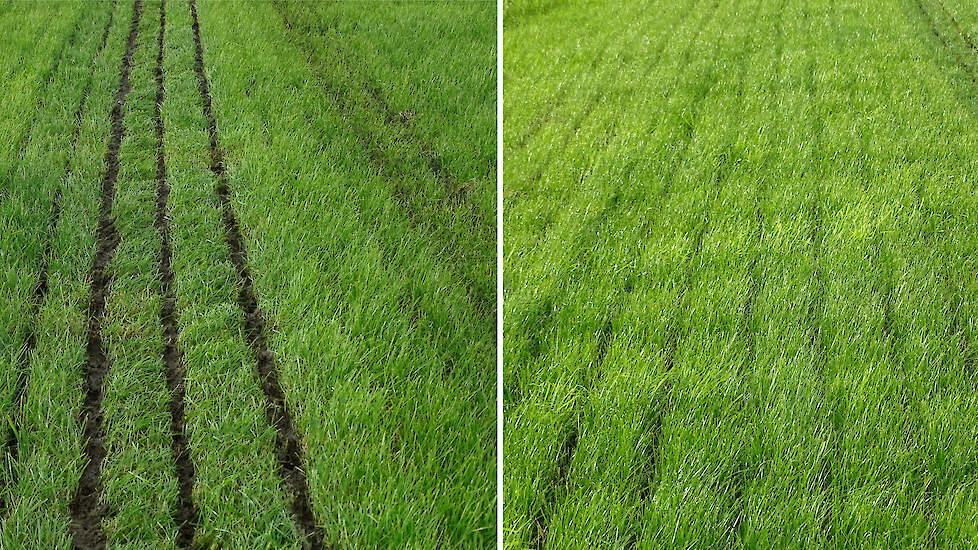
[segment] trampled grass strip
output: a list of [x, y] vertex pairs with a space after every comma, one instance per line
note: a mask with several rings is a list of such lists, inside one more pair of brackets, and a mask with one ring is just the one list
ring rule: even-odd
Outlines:
[[165, 159], [165, 130], [162, 113], [165, 96], [164, 57], [164, 47], [166, 28], [166, 1], [162, 0], [160, 4], [160, 22], [156, 76], [157, 87], [155, 124], [158, 142], [157, 173], [157, 209], [156, 226], [160, 236], [159, 270], [162, 304], [160, 315], [163, 329], [165, 374], [170, 395], [170, 429], [172, 433], [172, 448], [178, 481], [179, 501], [174, 513], [174, 520], [179, 527], [176, 542], [179, 548], [191, 548], [196, 530], [197, 512], [193, 499], [194, 476], [195, 468], [190, 452], [184, 414], [186, 393], [184, 381], [186, 370], [178, 340], [178, 316], [176, 296], [173, 286], [172, 250], [168, 203], [170, 192]]
[[101, 335], [101, 330], [111, 278], [108, 268], [119, 242], [119, 237], [112, 218], [112, 205], [115, 195], [115, 185], [119, 171], [119, 149], [124, 136], [123, 111], [131, 85], [129, 79], [139, 31], [142, 1], [135, 0], [126, 51], [121, 64], [119, 85], [111, 115], [112, 127], [105, 160], [105, 173], [102, 181], [101, 202], [98, 225], [98, 247], [90, 273], [91, 284], [88, 322], [85, 371], [86, 382], [84, 404], [81, 414], [81, 421], [84, 427], [85, 453], [88, 460], [71, 505], [72, 522], [71, 526], [75, 547], [84, 548], [105, 548], [105, 539], [101, 524], [105, 511], [100, 499], [101, 489], [100, 472], [106, 452], [103, 442], [102, 410], [103, 382], [111, 367]]
[[258, 306], [248, 266], [247, 254], [235, 213], [229, 199], [229, 191], [224, 171], [223, 153], [220, 148], [216, 119], [212, 107], [208, 80], [205, 72], [200, 29], [195, 0], [190, 0], [190, 6], [196, 52], [195, 67], [199, 81], [202, 108], [207, 122], [211, 148], [211, 169], [219, 184], [217, 190], [223, 212], [227, 241], [232, 261], [238, 273], [240, 288], [240, 304], [245, 322], [245, 329], [256, 359], [262, 388], [266, 396], [268, 421], [276, 429], [276, 446], [281, 475], [292, 496], [292, 507], [297, 529], [306, 546], [314, 549], [323, 547], [323, 536], [311, 508], [308, 484], [303, 468], [302, 451], [276, 370], [274, 355], [267, 347], [263, 314]]

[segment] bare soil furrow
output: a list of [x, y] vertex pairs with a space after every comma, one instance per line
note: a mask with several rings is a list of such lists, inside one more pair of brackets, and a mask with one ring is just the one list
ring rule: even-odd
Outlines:
[[179, 548], [191, 548], [194, 539], [198, 514], [193, 498], [195, 468], [190, 452], [190, 445], [185, 423], [185, 379], [186, 369], [179, 343], [178, 316], [176, 294], [173, 287], [172, 250], [168, 203], [170, 187], [167, 177], [164, 147], [164, 137], [165, 131], [162, 114], [162, 107], [165, 96], [164, 77], [164, 41], [166, 26], [166, 1], [160, 2], [160, 26], [158, 34], [158, 52], [156, 72], [157, 89], [155, 126], [157, 137], [157, 215], [155, 224], [160, 236], [159, 273], [162, 297], [161, 318], [163, 341], [164, 372], [170, 394], [169, 408], [172, 452], [176, 468], [178, 491], [178, 502], [173, 515], [178, 529], [176, 543]]
[[296, 527], [306, 549], [319, 549], [323, 547], [323, 536], [312, 510], [307, 479], [303, 467], [303, 451], [278, 376], [274, 355], [268, 347], [264, 315], [258, 305], [248, 265], [247, 252], [239, 223], [230, 199], [230, 190], [226, 180], [223, 153], [220, 146], [210, 89], [204, 66], [200, 27], [195, 0], [190, 0], [190, 7], [196, 52], [195, 64], [204, 115], [210, 140], [211, 158], [210, 168], [218, 183], [218, 193], [231, 259], [239, 277], [239, 305], [244, 313], [245, 331], [256, 358], [259, 378], [266, 398], [266, 413], [269, 424], [276, 430], [276, 453], [282, 477], [292, 499], [291, 505]]
[[106, 354], [101, 331], [112, 276], [108, 269], [119, 242], [119, 235], [114, 225], [112, 210], [115, 193], [115, 185], [119, 172], [119, 150], [126, 131], [123, 118], [123, 111], [130, 88], [130, 75], [136, 48], [142, 9], [142, 0], [135, 0], [128, 39], [120, 70], [120, 82], [111, 114], [111, 130], [105, 162], [105, 172], [102, 183], [97, 238], [98, 245], [90, 273], [91, 286], [88, 316], [86, 358], [84, 373], [86, 378], [85, 395], [79, 419], [83, 427], [84, 451], [87, 462], [70, 506], [71, 521], [70, 526], [74, 548], [84, 550], [106, 548], [106, 540], [101, 525], [105, 512], [101, 497], [101, 469], [105, 456], [102, 403], [104, 382], [112, 364]]

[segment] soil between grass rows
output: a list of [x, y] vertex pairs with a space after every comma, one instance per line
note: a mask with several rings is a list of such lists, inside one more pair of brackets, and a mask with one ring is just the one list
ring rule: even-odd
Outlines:
[[115, 194], [115, 185], [119, 172], [119, 150], [126, 130], [123, 121], [123, 109], [131, 86], [129, 80], [133, 59], [137, 44], [142, 5], [142, 0], [135, 0], [125, 54], [122, 60], [119, 85], [111, 114], [112, 126], [105, 161], [105, 173], [102, 183], [98, 228], [98, 247], [90, 274], [91, 286], [88, 313], [88, 337], [85, 368], [86, 390], [81, 416], [85, 441], [84, 449], [88, 462], [83, 472], [70, 507], [72, 516], [71, 527], [75, 547], [81, 549], [104, 549], [106, 543], [101, 524], [105, 511], [101, 498], [101, 467], [105, 456], [102, 403], [104, 381], [112, 365], [106, 354], [101, 330], [111, 278], [109, 267], [120, 238], [113, 221], [112, 206]]
[[186, 370], [178, 340], [178, 316], [176, 295], [173, 287], [172, 250], [168, 203], [170, 188], [167, 178], [164, 143], [165, 131], [162, 112], [165, 97], [164, 80], [164, 45], [166, 26], [166, 0], [161, 0], [156, 73], [157, 88], [155, 125], [157, 137], [157, 209], [156, 226], [160, 236], [159, 272], [162, 303], [160, 318], [163, 331], [165, 376], [170, 394], [170, 428], [172, 436], [172, 450], [178, 481], [178, 503], [173, 513], [178, 529], [176, 542], [179, 548], [191, 548], [196, 530], [197, 512], [193, 499], [193, 492], [195, 468], [190, 452], [190, 445], [186, 430], [184, 409], [186, 392], [184, 381]]
[[323, 535], [311, 508], [308, 484], [304, 470], [299, 436], [294, 427], [278, 377], [274, 356], [266, 342], [264, 315], [259, 308], [248, 266], [247, 252], [233, 207], [229, 199], [229, 190], [225, 175], [224, 163], [204, 63], [200, 29], [195, 0], [189, 2], [191, 12], [196, 58], [195, 68], [198, 77], [202, 108], [208, 127], [211, 151], [211, 170], [218, 183], [217, 192], [222, 210], [228, 248], [239, 277], [239, 305], [244, 315], [246, 333], [256, 359], [261, 386], [266, 398], [266, 411], [268, 422], [276, 429], [276, 453], [283, 481], [292, 496], [292, 508], [296, 526], [305, 547], [315, 549], [323, 548]]

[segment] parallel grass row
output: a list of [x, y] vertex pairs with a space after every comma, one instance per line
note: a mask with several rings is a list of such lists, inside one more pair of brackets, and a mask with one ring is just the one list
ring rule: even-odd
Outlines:
[[[3, 546], [22, 547], [28, 544], [51, 548], [68, 546], [68, 506], [81, 469], [81, 435], [77, 424], [82, 383], [81, 368], [85, 355], [85, 313], [88, 291], [87, 275], [95, 250], [95, 222], [98, 210], [98, 195], [109, 124], [108, 115], [118, 78], [118, 66], [124, 48], [126, 28], [132, 5], [103, 3], [85, 7], [79, 15], [88, 29], [71, 50], [76, 58], [51, 82], [52, 90], [61, 90], [59, 100], [45, 103], [57, 124], [38, 134], [30, 154], [26, 154], [18, 165], [35, 185], [11, 185], [9, 189], [35, 191], [39, 199], [50, 205], [59, 187], [62, 191], [60, 220], [55, 230], [36, 232], [51, 239], [47, 292], [37, 316], [37, 346], [26, 367], [28, 385], [21, 408], [23, 415], [17, 437], [19, 452], [18, 461], [10, 466], [16, 480], [7, 497], [8, 515], [2, 529]], [[73, 116], [87, 83], [91, 82], [75, 146], [68, 147], [74, 128]], [[104, 49], [98, 54], [100, 40], [113, 8], [112, 22]], [[46, 210], [43, 227], [49, 228], [51, 210]], [[40, 253], [32, 260], [41, 263]], [[24, 316], [22, 322], [36, 322]]]
[[[303, 548], [310, 544], [297, 533], [291, 484], [283, 482], [281, 431], [276, 432], [261, 367], [273, 355], [301, 450], [299, 467], [308, 478], [315, 525], [332, 547], [480, 547], [493, 539], [492, 385], [494, 337], [491, 293], [493, 104], [492, 43], [492, 10], [482, 5], [457, 6], [412, 40], [450, 31], [468, 40], [460, 57], [447, 37], [439, 43], [440, 59], [454, 59], [453, 66], [435, 66], [407, 57], [347, 75], [308, 54], [335, 55], [334, 45], [298, 33], [316, 13], [284, 12], [296, 6], [201, 4], [199, 10], [205, 77], [210, 81], [227, 174], [216, 173], [199, 86], [191, 6], [186, 0], [142, 2], [126, 102], [115, 104], [133, 3], [74, 4], [33, 50], [48, 8], [0, 8], [1, 21], [24, 33], [19, 43], [31, 72], [52, 71], [48, 88], [16, 90], [18, 75], [10, 73], [9, 132], [25, 134], [24, 154], [6, 153], [4, 170], [17, 176], [1, 189], [11, 255], [4, 254], [5, 291], [4, 390], [9, 395], [23, 371], [29, 381], [17, 417], [6, 397], [3, 404], [19, 453], [5, 456], [2, 546], [60, 548], [105, 542], [111, 547]], [[105, 269], [109, 281], [104, 321], [91, 321], [93, 259], [113, 107], [119, 110], [123, 129], [114, 199], [102, 222], [111, 219], [120, 241]], [[258, 305], [264, 312], [269, 352], [255, 348], [253, 326], [242, 306], [242, 281], [228, 245], [225, 206], [218, 197], [224, 184], [239, 221]], [[79, 421], [93, 347], [104, 349], [109, 367], [99, 405], [106, 457], [84, 443]], [[175, 454], [172, 380], [166, 359], [181, 352], [185, 373], [184, 421], [194, 473], [192, 492], [181, 492]], [[175, 295], [176, 348], [167, 349], [165, 291]], [[388, 46], [412, 30], [374, 10], [371, 17], [389, 28]], [[328, 81], [363, 112], [354, 119], [321, 84]], [[41, 266], [49, 265], [47, 295], [38, 301], [33, 295]], [[162, 274], [165, 235], [172, 249], [172, 288]], [[30, 326], [36, 329], [36, 346], [28, 358], [17, 355]], [[438, 128], [453, 116], [467, 119], [447, 140]], [[77, 139], [72, 138], [76, 104], [88, 91]], [[79, 487], [79, 478], [93, 457], [97, 482]], [[352, 33], [356, 13], [340, 10], [338, 28]], [[164, 230], [159, 216], [161, 180], [169, 185]], [[341, 52], [353, 67], [369, 53], [354, 49]], [[61, 222], [51, 229], [51, 211], [61, 190]], [[391, 108], [412, 113], [414, 122], [390, 119]], [[414, 81], [390, 82], [399, 71], [414, 72]], [[79, 513], [72, 503], [94, 504], [92, 513]], [[363, 96], [364, 84], [384, 94]], [[405, 5], [402, 14], [428, 15]]]
[[[913, 1], [870, 6], [859, 2], [656, 4], [645, 9], [662, 17], [635, 18], [635, 30], [608, 27], [607, 5], [568, 2], [542, 18], [527, 14], [506, 35], [506, 159], [505, 537], [508, 548], [653, 547], [969, 547], [975, 544], [975, 459], [973, 339], [974, 180], [967, 170], [975, 149], [973, 83], [933, 34]], [[552, 44], [555, 51], [538, 54], [517, 46], [526, 43]], [[565, 37], [584, 23], [582, 47]], [[671, 38], [659, 54], [657, 36]]]
[[[352, 541], [364, 547], [383, 545], [428, 547], [478, 544], [492, 539], [492, 443], [483, 436], [492, 430], [492, 396], [484, 390], [491, 387], [493, 338], [491, 318], [471, 296], [471, 273], [484, 267], [460, 260], [445, 249], [447, 239], [433, 226], [419, 225], [406, 215], [396, 189], [432, 175], [417, 157], [404, 156], [404, 174], [379, 172], [374, 163], [365, 163], [361, 134], [324, 83], [323, 68], [290, 62], [307, 54], [274, 6], [200, 5], [202, 35], [233, 205], [242, 225], [259, 304], [269, 317], [269, 345], [275, 354], [281, 382], [298, 431], [306, 437], [307, 474], [312, 494], [331, 497], [312, 501], [328, 540]], [[473, 256], [491, 255], [491, 241], [472, 239]], [[385, 128], [381, 112], [365, 111], [356, 117], [377, 116], [369, 128]], [[280, 34], [268, 32], [269, 21], [281, 21]]]
[[486, 319], [493, 308], [491, 243], [494, 237], [494, 101], [494, 75], [491, 2], [480, 2], [427, 7], [414, 3], [395, 4], [396, 13], [389, 13], [389, 6], [364, 9], [360, 5], [293, 3], [276, 3], [276, 9], [287, 28], [285, 35], [308, 58], [320, 87], [344, 116], [343, 124], [356, 138], [355, 147], [372, 162], [368, 169], [389, 181], [393, 200], [403, 208], [401, 215], [425, 231], [468, 286], [469, 299]]
[[[63, 150], [70, 138], [70, 129], [73, 122], [71, 108], [82, 89], [81, 83], [65, 84], [60, 78], [72, 70], [71, 63], [75, 54], [69, 46], [76, 44], [78, 50], [91, 51], [98, 45], [97, 21], [82, 21], [80, 8], [61, 13], [53, 6], [31, 6], [23, 13], [2, 15], [2, 22], [7, 38], [0, 60], [0, 93], [4, 98], [0, 128], [0, 174], [3, 184], [0, 190], [0, 291], [5, 298], [0, 310], [0, 410], [6, 426], [11, 415], [12, 397], [17, 390], [26, 353], [25, 344], [34, 315], [33, 303], [43, 265], [43, 255], [49, 237], [54, 194], [64, 165]], [[54, 169], [48, 178], [40, 171], [41, 167]], [[43, 62], [31, 62], [35, 51]], [[45, 135], [48, 130], [61, 131], [54, 136]], [[43, 158], [31, 158], [39, 153]]]

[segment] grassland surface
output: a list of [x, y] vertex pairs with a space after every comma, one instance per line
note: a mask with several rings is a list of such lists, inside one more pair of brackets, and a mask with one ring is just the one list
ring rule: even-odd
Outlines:
[[976, 159], [978, 152], [978, 16], [961, 0], [784, 0], [697, 0], [629, 2], [511, 0], [504, 14], [504, 539], [506, 548], [974, 548], [978, 543], [978, 351]]
[[117, 0], [0, 4], [2, 115], [0, 119], [0, 429], [0, 548], [484, 548], [494, 540], [494, 361], [495, 9], [491, 3], [416, 4]]

